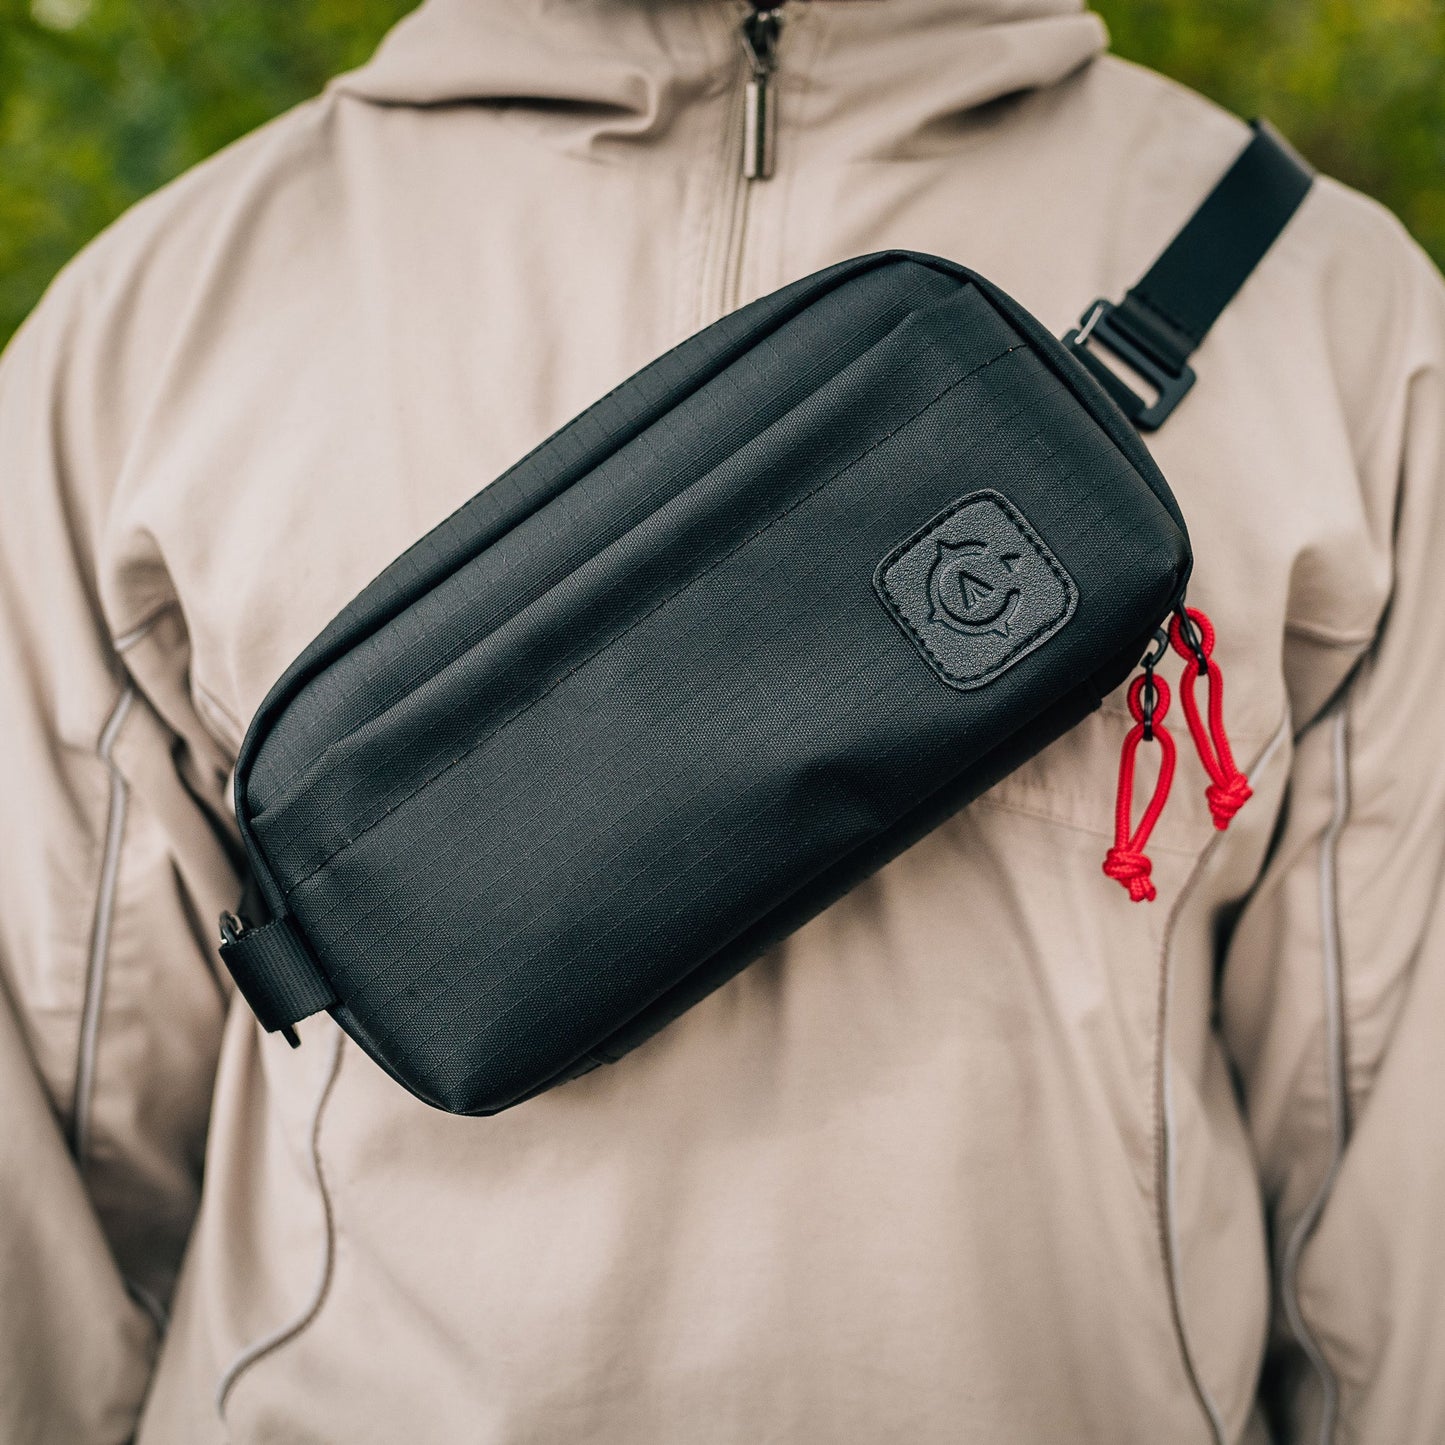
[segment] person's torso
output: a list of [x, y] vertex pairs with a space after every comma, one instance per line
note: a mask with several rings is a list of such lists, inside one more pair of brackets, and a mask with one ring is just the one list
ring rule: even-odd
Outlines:
[[[1197, 561], [1190, 596], [1217, 624], [1230, 736], [1256, 795], [1226, 835], [1210, 826], [1203, 772], [1189, 750], [1151, 847], [1159, 901], [1138, 907], [1102, 872], [1127, 713], [1120, 696], [624, 1061], [489, 1120], [445, 1117], [405, 1094], [321, 1016], [294, 1054], [236, 1007], [226, 1036], [202, 1208], [140, 1442], [587, 1441], [592, 1445], [1210, 1439], [1212, 1407], [1234, 1440], [1246, 1429], [1268, 1319], [1268, 1267], [1257, 1178], [1214, 1022], [1218, 935], [1260, 868], [1282, 800], [1294, 731], [1323, 705], [1373, 631], [1385, 594], [1378, 530], [1361, 498], [1352, 417], [1328, 331], [1326, 281], [1344, 200], [1319, 186], [1198, 354], [1199, 385], [1150, 444], [1188, 517]], [[247, 718], [294, 654], [395, 555], [570, 416], [665, 348], [732, 307], [845, 256], [895, 246], [940, 253], [985, 273], [1058, 332], [1136, 279], [1244, 143], [1244, 127], [1152, 77], [1104, 59], [1088, 17], [1041, 16], [988, 25], [915, 0], [905, 6], [791, 5], [781, 41], [775, 175], [742, 180], [740, 10], [719, 3], [625, 10], [610, 31], [581, 26], [552, 73], [537, 42], [533, 100], [419, 94], [401, 47], [394, 98], [360, 75], [214, 167], [174, 244], [194, 253], [179, 316], [125, 464], [112, 600], [164, 574], [188, 633], [187, 686], [232, 756]]]

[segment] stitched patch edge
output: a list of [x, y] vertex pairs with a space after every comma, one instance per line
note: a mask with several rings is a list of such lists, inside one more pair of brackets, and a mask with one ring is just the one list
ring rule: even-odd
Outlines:
[[[958, 690], [972, 690], [991, 682], [1051, 638], [1071, 620], [1077, 608], [1079, 596], [1076, 584], [1036, 531], [1011, 500], [994, 488], [982, 488], [962, 496], [932, 517], [886, 555], [873, 572], [873, 589], [888, 613], [909, 639], [943, 683]], [[1059, 582], [1066, 596], [1063, 613], [1042, 627], [996, 665], [978, 674], [960, 674], [949, 666], [897, 605], [886, 579], [887, 572], [913, 548], [964, 508], [985, 500], [993, 502], [1019, 531], [1022, 538], [1049, 568]]]

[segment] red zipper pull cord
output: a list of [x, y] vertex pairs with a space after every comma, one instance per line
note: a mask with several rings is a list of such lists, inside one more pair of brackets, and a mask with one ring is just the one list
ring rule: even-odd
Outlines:
[[[1169, 634], [1172, 645], [1187, 662], [1181, 681], [1181, 700], [1191, 735], [1202, 763], [1211, 780], [1205, 794], [1216, 829], [1225, 830], [1235, 814], [1252, 797], [1252, 789], [1235, 762], [1225, 728], [1223, 714], [1223, 676], [1212, 656], [1215, 638], [1214, 627], [1204, 611], [1180, 606], [1171, 621]], [[1195, 682], [1202, 672], [1208, 676], [1208, 724], [1201, 718], [1195, 695]]]
[[[1133, 902], [1152, 901], [1157, 893], [1150, 877], [1152, 863], [1143, 850], [1165, 804], [1176, 766], [1176, 748], [1172, 736], [1161, 723], [1171, 700], [1166, 682], [1154, 676], [1154, 664], [1167, 646], [1166, 642], [1144, 660], [1144, 673], [1133, 681], [1127, 695], [1129, 709], [1136, 722], [1125, 738], [1121, 754], [1115, 820], [1115, 841], [1102, 863], [1104, 873], [1124, 885]], [[1158, 776], [1153, 793], [1136, 829], [1131, 833], [1135, 769], [1139, 743], [1157, 739], [1161, 750]]]

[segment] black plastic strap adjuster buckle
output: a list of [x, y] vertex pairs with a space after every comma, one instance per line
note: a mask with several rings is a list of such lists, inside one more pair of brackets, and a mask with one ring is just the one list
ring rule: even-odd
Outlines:
[[[1143, 431], [1157, 430], [1196, 381], [1195, 371], [1184, 363], [1176, 370], [1152, 352], [1147, 341], [1128, 321], [1115, 304], [1101, 297], [1084, 313], [1079, 326], [1065, 334], [1064, 342], [1074, 356], [1090, 371], [1135, 425]], [[1158, 394], [1151, 403], [1137, 394], [1120, 375], [1087, 348], [1091, 339], [1112, 352], [1153, 386]]]

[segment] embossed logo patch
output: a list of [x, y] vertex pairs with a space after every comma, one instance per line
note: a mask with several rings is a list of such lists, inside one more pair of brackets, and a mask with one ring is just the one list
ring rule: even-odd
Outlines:
[[966, 690], [989, 682], [1060, 629], [1074, 613], [1078, 598], [1076, 585], [1020, 512], [1002, 495], [992, 490], [979, 490], [954, 503], [887, 556], [875, 571], [874, 585], [880, 599], [935, 672], [951, 685]]

